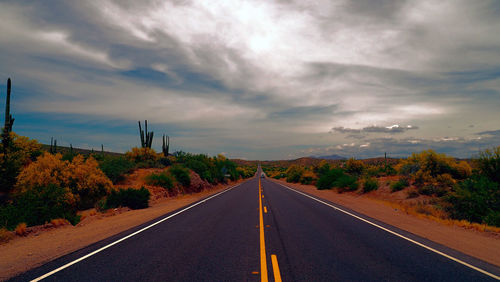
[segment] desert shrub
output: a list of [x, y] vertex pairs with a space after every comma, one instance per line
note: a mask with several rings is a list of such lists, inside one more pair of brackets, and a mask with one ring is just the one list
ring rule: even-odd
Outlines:
[[334, 183], [340, 176], [344, 175], [344, 173], [342, 169], [338, 168], [334, 168], [325, 173], [320, 176], [318, 180], [316, 185], [319, 190], [328, 189], [329, 189], [333, 188], [334, 184]]
[[255, 176], [256, 168], [248, 166], [240, 166], [236, 168], [240, 176], [245, 179], [248, 178]]
[[347, 191], [352, 191], [358, 189], [357, 177], [345, 174], [343, 170], [339, 168], [335, 168], [330, 170], [326, 173], [320, 176], [315, 186], [320, 190], [326, 189], [330, 189], [334, 187], [338, 188], [340, 192]]
[[156, 153], [154, 149], [148, 148], [140, 148], [134, 147], [129, 151], [125, 154], [127, 159], [135, 163], [137, 168], [143, 168], [160, 167], [161, 165], [159, 161], [161, 156], [161, 154]]
[[300, 180], [304, 171], [304, 167], [296, 165], [291, 165], [286, 171], [286, 176], [287, 174], [286, 181], [289, 182], [294, 183], [298, 183]]
[[364, 164], [362, 161], [354, 159], [355, 158], [349, 158], [351, 159], [347, 160], [345, 167], [347, 172], [350, 174], [361, 175], [364, 169]]
[[448, 192], [449, 191], [445, 188], [447, 187], [440, 186], [436, 186], [432, 184], [425, 184], [427, 185], [419, 186], [418, 189], [418, 193], [422, 195], [429, 195], [427, 196], [435, 195], [439, 197], [445, 196]]
[[124, 175], [130, 172], [135, 166], [133, 162], [126, 158], [122, 156], [117, 157], [111, 156], [107, 156], [99, 163], [99, 167], [110, 180], [114, 183], [116, 183], [124, 179]]
[[166, 167], [172, 165], [172, 162], [170, 158], [166, 157], [161, 157], [159, 160], [159, 162], [161, 165]]
[[316, 175], [311, 171], [307, 170], [301, 175], [300, 182], [301, 184], [308, 185], [312, 183], [316, 178]]
[[500, 227], [500, 211], [493, 211], [489, 213], [483, 218], [483, 222], [489, 225], [494, 226]]
[[76, 215], [76, 209], [74, 203], [74, 199], [68, 188], [63, 188], [54, 184], [50, 184], [45, 186], [36, 186], [20, 193], [14, 195], [11, 203], [0, 208], [0, 226], [3, 226], [11, 230], [21, 222], [25, 222], [29, 226], [38, 225], [43, 224], [57, 218], [65, 218], [73, 224], [78, 223], [80, 217]]
[[364, 180], [363, 187], [363, 192], [369, 192], [375, 190], [376, 190], [379, 188], [379, 184], [377, 180], [378, 179], [372, 178], [367, 178]]
[[176, 158], [177, 162], [194, 171], [203, 179], [213, 184], [220, 182], [225, 182], [227, 178], [234, 180], [239, 179], [241, 175], [240, 170], [238, 170], [236, 164], [220, 154], [214, 158], [203, 154], [191, 154], [180, 151], [174, 153], [174, 157]]
[[171, 166], [169, 169], [169, 171], [175, 178], [180, 184], [186, 187], [190, 185], [191, 182], [189, 170], [183, 166], [179, 164], [178, 164]]
[[140, 209], [147, 208], [149, 205], [150, 192], [142, 186], [141, 189], [135, 189], [131, 188], [125, 189], [122, 188], [118, 190], [113, 190], [106, 200], [105, 207], [107, 209], [111, 208], [124, 207], [128, 207], [132, 209]]
[[459, 180], [465, 179], [471, 175], [471, 168], [466, 161], [457, 162], [455, 159], [444, 154], [439, 154], [430, 149], [419, 153], [413, 153], [412, 156], [405, 160], [402, 160], [399, 166], [399, 170], [402, 175], [409, 176], [413, 176], [415, 179], [415, 185], [420, 186], [431, 185], [439, 187], [451, 187]]
[[375, 166], [367, 166], [364, 172], [367, 176], [372, 177], [382, 176], [382, 168]]
[[430, 184], [428, 185], [426, 185], [418, 187], [418, 193], [422, 195], [432, 196], [435, 192], [436, 187]]
[[464, 181], [455, 186], [455, 191], [445, 198], [451, 205], [449, 212], [452, 217], [458, 219], [465, 219], [472, 222], [483, 222], [497, 226], [500, 226], [498, 219], [500, 211], [500, 185], [483, 175], [479, 176], [476, 175], [471, 178]]
[[1, 227], [3, 228], [0, 228], [0, 244], [5, 243], [6, 243], [15, 237], [14, 233], [10, 231], [5, 228]]
[[190, 159], [185, 162], [185, 166], [197, 173], [202, 179], [207, 181], [211, 183], [214, 183], [216, 179], [215, 171], [214, 169], [210, 169], [210, 162], [207, 157], [206, 161], [205, 162], [199, 159]]
[[72, 162], [66, 161], [61, 161], [61, 154], [52, 155], [46, 152], [42, 156], [22, 170], [17, 179], [16, 192], [24, 192], [39, 186], [45, 186], [52, 184], [65, 188], [68, 188], [78, 209], [86, 209], [94, 206], [94, 204], [110, 192], [112, 187], [112, 183], [100, 169], [98, 163], [94, 158], [90, 157], [85, 160], [83, 156], [79, 155], [74, 158]]
[[23, 222], [17, 225], [14, 231], [15, 231], [16, 235], [21, 236], [26, 236], [27, 234], [27, 224]]
[[401, 177], [398, 181], [394, 182], [390, 185], [391, 191], [392, 192], [400, 191], [409, 186], [409, 178], [407, 177]]
[[331, 168], [329, 163], [327, 161], [323, 160], [321, 160], [319, 164], [313, 168], [313, 172], [317, 173], [318, 175], [322, 175], [328, 172], [330, 169]]
[[3, 153], [4, 151], [3, 145], [0, 141], [0, 192], [9, 192], [14, 188], [18, 174], [20, 173], [22, 167], [28, 164], [41, 154], [41, 145], [35, 140], [31, 140], [27, 137], [18, 135], [14, 132], [10, 132], [10, 143], [7, 149], [7, 154], [5, 157]]
[[346, 174], [343, 174], [333, 183], [334, 187], [338, 187], [339, 192], [348, 191], [354, 191], [358, 189], [358, 186], [357, 177]]
[[168, 190], [172, 188], [173, 188], [173, 181], [170, 175], [169, 175], [165, 173], [155, 173], [148, 175], [146, 178], [146, 183], [150, 185], [159, 186], [160, 186]]
[[492, 149], [488, 149], [480, 153], [478, 158], [474, 160], [474, 162], [478, 168], [479, 174], [483, 175], [487, 177], [491, 180], [495, 182], [500, 183], [500, 146]]

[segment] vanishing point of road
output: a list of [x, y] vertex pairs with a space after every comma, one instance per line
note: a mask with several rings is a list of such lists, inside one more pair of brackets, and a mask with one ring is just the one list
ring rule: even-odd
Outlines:
[[499, 279], [500, 269], [494, 266], [337, 205], [311, 196], [279, 184], [265, 178], [255, 177], [245, 182], [152, 221], [84, 248], [15, 277], [13, 281], [45, 280], [52, 281], [360, 281], [494, 281]]

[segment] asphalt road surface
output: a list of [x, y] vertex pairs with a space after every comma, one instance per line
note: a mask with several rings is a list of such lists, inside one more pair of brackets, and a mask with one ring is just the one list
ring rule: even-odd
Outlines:
[[258, 281], [377, 281], [496, 281], [500, 273], [499, 268], [452, 250], [323, 200], [319, 201], [266, 179], [256, 177], [238, 186], [184, 208], [55, 260], [12, 279], [17, 282], [42, 278], [49, 281]]

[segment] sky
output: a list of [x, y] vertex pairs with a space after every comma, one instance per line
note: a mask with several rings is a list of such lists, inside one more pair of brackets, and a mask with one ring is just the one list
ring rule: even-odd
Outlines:
[[147, 119], [155, 135], [153, 147], [160, 152], [162, 134], [170, 135], [171, 149], [213, 155], [221, 153], [233, 158], [269, 160], [331, 155], [360, 158], [384, 156], [402, 157], [430, 148], [456, 157], [467, 158], [500, 144], [500, 2], [478, 0], [432, 1], [373, 0], [339, 1], [152, 1], [103, 0], [75, 1], [0, 1], [0, 108], [4, 108], [7, 77], [11, 77], [13, 84], [11, 109], [15, 120], [13, 131], [48, 144], [53, 136], [60, 145], [99, 149], [102, 143], [106, 150], [123, 152], [140, 145], [137, 121]]

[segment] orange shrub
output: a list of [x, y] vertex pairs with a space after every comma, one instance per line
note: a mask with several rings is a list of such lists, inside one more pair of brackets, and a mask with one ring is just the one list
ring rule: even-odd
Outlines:
[[450, 187], [456, 183], [456, 179], [464, 179], [470, 176], [472, 172], [470, 165], [466, 161], [457, 162], [455, 159], [444, 154], [439, 154], [432, 150], [426, 150], [419, 153], [413, 153], [407, 160], [402, 160], [398, 166], [399, 172], [404, 175], [410, 175], [414, 176], [417, 185], [425, 185], [429, 184], [437, 186]]
[[27, 235], [27, 224], [25, 223], [19, 223], [15, 229], [15, 233], [19, 236], [23, 236]]
[[61, 154], [52, 155], [46, 152], [35, 161], [21, 171], [17, 179], [16, 192], [23, 192], [38, 187], [46, 186], [50, 184], [56, 185], [67, 190], [67, 194], [65, 197], [70, 205], [75, 205], [81, 209], [92, 207], [95, 203], [110, 192], [113, 186], [111, 182], [99, 168], [97, 161], [91, 156], [86, 161], [82, 155], [78, 155], [73, 158], [72, 162], [62, 160]]
[[362, 161], [354, 159], [355, 158], [350, 158], [346, 163], [346, 170], [348, 173], [355, 174], [360, 174], [363, 172], [364, 168], [364, 164]]

